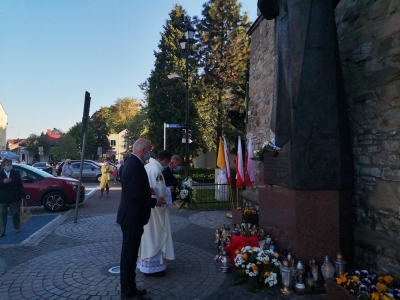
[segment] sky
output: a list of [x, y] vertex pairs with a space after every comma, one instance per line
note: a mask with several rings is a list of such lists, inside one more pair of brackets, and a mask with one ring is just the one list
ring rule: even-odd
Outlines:
[[[164, 25], [175, 4], [182, 5], [190, 16], [201, 16], [202, 6], [207, 0], [43, 0], [0, 0], [0, 101], [8, 117], [7, 139], [26, 138], [31, 134], [39, 134], [49, 129], [57, 128], [65, 132], [82, 119], [85, 91], [89, 92], [91, 96], [90, 115], [102, 107], [112, 106], [117, 99], [127, 97], [143, 99], [144, 96], [138, 85], [145, 82], [153, 68], [155, 59], [153, 53], [157, 48]], [[242, 4], [242, 12], [247, 11], [250, 21], [255, 21], [257, 14], [257, 0], [239, 0]]]

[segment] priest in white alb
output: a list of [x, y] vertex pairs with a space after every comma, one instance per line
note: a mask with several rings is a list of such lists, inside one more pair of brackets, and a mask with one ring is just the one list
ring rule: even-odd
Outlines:
[[167, 205], [162, 207], [155, 207], [151, 209], [151, 215], [148, 223], [144, 227], [144, 232], [141, 239], [141, 243], [138, 256], [137, 266], [144, 275], [155, 276], [165, 276], [165, 271], [167, 267], [167, 260], [174, 260], [175, 258], [169, 219], [169, 207], [172, 203], [171, 190], [165, 186], [165, 181], [162, 172], [164, 168], [168, 166], [172, 156], [171, 152], [167, 150], [163, 150], [158, 154], [156, 158], [150, 158], [149, 163], [145, 167], [148, 177], [150, 186], [156, 194], [154, 197], [159, 193], [163, 194], [163, 198], [166, 199]]

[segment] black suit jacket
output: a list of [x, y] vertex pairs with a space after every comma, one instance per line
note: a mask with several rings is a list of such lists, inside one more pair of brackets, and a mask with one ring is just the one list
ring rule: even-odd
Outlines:
[[148, 178], [147, 173], [141, 160], [136, 155], [131, 155], [124, 163], [121, 180], [122, 189], [121, 200], [117, 216], [117, 223], [123, 226], [128, 226], [143, 225], [147, 224], [150, 217], [151, 210], [157, 203], [157, 199], [151, 197], [151, 191]]
[[1, 169], [0, 174], [0, 203], [7, 203], [16, 202], [20, 200], [26, 196], [22, 181], [20, 174], [17, 170], [11, 170], [10, 173], [10, 178], [13, 180], [9, 183], [4, 183], [4, 179], [8, 178], [4, 170], [5, 169]]
[[169, 166], [163, 170], [162, 173], [164, 177], [165, 183], [167, 187], [172, 186], [174, 186], [174, 193], [172, 193], [172, 196], [174, 202], [176, 199], [176, 189], [179, 183], [179, 182], [173, 175], [173, 171], [171, 167]]

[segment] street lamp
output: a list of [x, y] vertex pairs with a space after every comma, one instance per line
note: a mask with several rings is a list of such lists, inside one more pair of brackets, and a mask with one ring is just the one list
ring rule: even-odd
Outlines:
[[186, 177], [190, 176], [189, 153], [189, 126], [190, 128], [189, 121], [189, 92], [188, 69], [188, 59], [190, 47], [190, 43], [192, 42], [194, 37], [195, 31], [192, 26], [188, 22], [183, 38], [179, 40], [180, 45], [186, 60], [186, 69], [184, 82], [186, 87], [186, 105], [185, 128], [185, 175]]

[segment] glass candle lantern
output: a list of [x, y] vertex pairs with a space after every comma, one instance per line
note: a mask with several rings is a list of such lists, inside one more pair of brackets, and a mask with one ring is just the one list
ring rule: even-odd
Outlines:
[[308, 271], [305, 282], [306, 286], [306, 287], [310, 289], [314, 287], [314, 283], [315, 283], [313, 275], [309, 272]]
[[317, 283], [319, 279], [318, 270], [318, 266], [315, 259], [313, 259], [315, 258], [311, 259], [310, 264], [310, 270], [312, 275], [314, 279], [314, 282]]
[[281, 289], [281, 293], [284, 295], [289, 295], [293, 293], [292, 284], [292, 270], [287, 260], [284, 260], [280, 268], [281, 275], [283, 288]]
[[325, 281], [325, 283], [328, 278], [332, 278], [335, 272], [335, 268], [332, 265], [330, 261], [329, 256], [326, 256], [323, 264], [321, 267], [321, 272], [324, 278]]
[[221, 271], [225, 273], [227, 273], [229, 272], [230, 264], [229, 256], [227, 254], [225, 249], [223, 249], [221, 253], [220, 259]]
[[296, 283], [295, 287], [299, 289], [305, 289], [305, 272], [303, 264], [299, 261], [296, 268]]
[[346, 262], [341, 254], [342, 253], [338, 253], [335, 262], [334, 260], [335, 266], [335, 276], [338, 277], [342, 277], [345, 272]]

